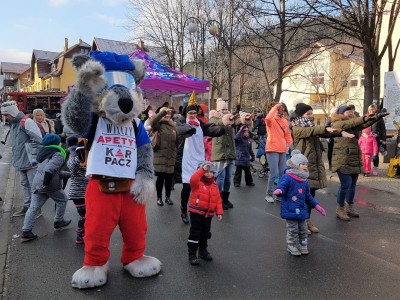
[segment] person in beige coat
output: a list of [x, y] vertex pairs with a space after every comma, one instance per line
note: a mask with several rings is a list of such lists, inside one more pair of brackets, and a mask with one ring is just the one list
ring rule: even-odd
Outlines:
[[157, 199], [157, 205], [162, 206], [164, 205], [162, 198], [162, 192], [164, 186], [165, 188], [165, 203], [169, 205], [173, 205], [173, 202], [170, 197], [171, 193], [175, 162], [177, 154], [176, 139], [176, 124], [171, 120], [173, 112], [173, 109], [162, 107], [156, 115], [150, 118], [151, 131], [158, 135], [156, 147], [154, 149], [154, 155], [153, 162], [155, 173], [157, 177], [156, 183]]

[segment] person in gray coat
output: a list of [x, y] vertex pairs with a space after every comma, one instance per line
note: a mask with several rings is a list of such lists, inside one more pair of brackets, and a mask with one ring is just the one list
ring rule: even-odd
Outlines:
[[37, 164], [36, 159], [36, 153], [42, 141], [41, 131], [35, 122], [31, 119], [25, 116], [23, 112], [19, 111], [15, 101], [7, 101], [2, 103], [1, 108], [1, 112], [5, 118], [6, 122], [10, 123], [10, 129], [9, 138], [11, 142], [12, 150], [12, 164], [16, 171], [20, 171], [21, 184], [24, 191], [24, 207], [12, 215], [15, 217], [24, 216], [31, 202], [31, 186], [33, 178], [36, 172], [36, 168]]
[[60, 146], [61, 142], [61, 138], [55, 134], [48, 134], [43, 137], [43, 147], [38, 151], [37, 160], [39, 163], [36, 174], [34, 177], [32, 184], [32, 202], [25, 216], [23, 230], [21, 237], [22, 243], [36, 239], [37, 235], [33, 234], [32, 231], [37, 214], [50, 196], [55, 201], [56, 205], [56, 213], [54, 219], [54, 229], [57, 230], [61, 229], [67, 226], [71, 223], [71, 220], [64, 220], [64, 216], [68, 198], [62, 188], [62, 181], [60, 175], [60, 171], [63, 165], [65, 164], [67, 156], [66, 151]]

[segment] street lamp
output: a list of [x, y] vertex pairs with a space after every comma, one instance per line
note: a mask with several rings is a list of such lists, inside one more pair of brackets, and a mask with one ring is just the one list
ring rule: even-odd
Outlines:
[[199, 19], [196, 17], [190, 17], [186, 20], [189, 21], [188, 28], [190, 34], [194, 34], [196, 33], [200, 30], [201, 53], [200, 53], [202, 60], [202, 78], [204, 81], [205, 69], [205, 53], [206, 31], [208, 27], [208, 32], [213, 36], [218, 36], [220, 32], [219, 27], [213, 24], [216, 23], [220, 25], [219, 21], [213, 20], [208, 20], [208, 21], [204, 23]]

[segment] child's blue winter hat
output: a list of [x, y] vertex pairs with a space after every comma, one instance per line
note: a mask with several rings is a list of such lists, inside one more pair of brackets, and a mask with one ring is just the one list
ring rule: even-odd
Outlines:
[[45, 135], [42, 140], [42, 145], [46, 146], [53, 145], [59, 145], [61, 142], [61, 138], [56, 134], [50, 133]]
[[129, 71], [135, 70], [135, 67], [133, 63], [130, 59], [128, 55], [120, 55], [116, 53], [104, 51], [105, 52], [99, 51], [90, 51], [90, 56], [97, 61], [99, 61], [105, 67], [106, 71], [114, 71], [131, 70]]

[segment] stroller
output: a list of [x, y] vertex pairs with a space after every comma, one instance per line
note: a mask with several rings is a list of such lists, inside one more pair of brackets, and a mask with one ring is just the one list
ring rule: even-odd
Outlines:
[[258, 177], [261, 178], [265, 177], [268, 173], [269, 171], [269, 167], [267, 161], [265, 149], [266, 138], [264, 137], [261, 138], [255, 135], [254, 140], [257, 145], [257, 149], [256, 157], [259, 161], [261, 167], [258, 171]]

